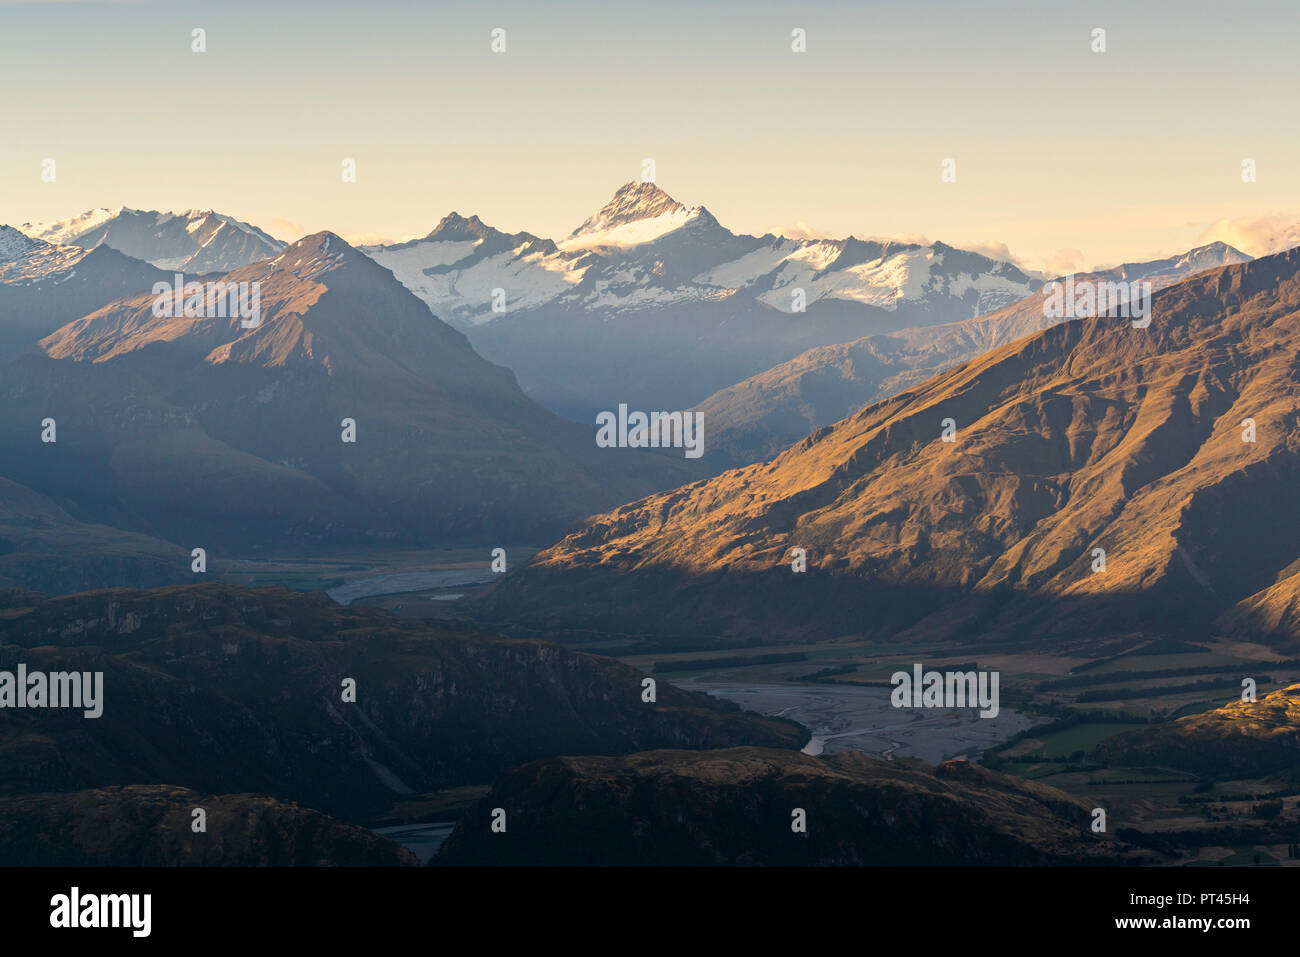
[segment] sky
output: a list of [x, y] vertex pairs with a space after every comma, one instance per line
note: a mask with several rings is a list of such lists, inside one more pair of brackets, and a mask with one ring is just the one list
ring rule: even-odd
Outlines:
[[[1162, 256], [1220, 237], [1258, 255], [1300, 221], [1300, 126], [1295, 121], [1294, 39], [1300, 35], [1300, 2], [1107, 2], [707, 2], [393, 2], [0, 2], [0, 224], [63, 219], [94, 207], [215, 208], [290, 240], [326, 227], [354, 241], [398, 240], [425, 234], [449, 211], [478, 215], [494, 227], [562, 239], [653, 159], [657, 184], [686, 205], [704, 205], [734, 232], [930, 239], [993, 252], [1054, 273]], [[806, 53], [791, 51], [794, 29], [806, 30]], [[195, 28], [206, 31], [206, 53], [191, 52]], [[1106, 30], [1106, 52], [1092, 52], [1094, 28]], [[343, 160], [355, 160], [356, 182], [342, 182]], [[44, 159], [55, 159], [55, 182], [41, 181]], [[1243, 183], [1242, 162], [1254, 159], [1257, 180]], [[505, 30], [505, 53], [490, 49], [496, 28]], [[955, 182], [940, 178], [945, 159], [955, 160]]]

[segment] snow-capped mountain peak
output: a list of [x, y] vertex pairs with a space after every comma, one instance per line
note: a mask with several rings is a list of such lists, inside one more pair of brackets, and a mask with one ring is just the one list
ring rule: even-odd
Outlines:
[[452, 241], [480, 241], [497, 232], [494, 228], [487, 225], [476, 215], [465, 217], [454, 211], [444, 217], [438, 224], [424, 239], [429, 240]]
[[565, 239], [557, 242], [524, 233], [509, 235], [484, 224], [477, 216], [447, 215], [421, 240], [360, 250], [389, 269], [441, 318], [467, 331], [539, 308], [572, 315], [626, 313], [649, 309], [677, 309], [727, 301], [748, 301], [763, 309], [794, 313], [797, 301], [838, 309], [867, 308], [894, 314], [888, 319], [867, 320], [893, 327], [908, 322], [952, 321], [992, 310], [1028, 295], [1039, 283], [1014, 266], [938, 243], [928, 246], [899, 242], [854, 239], [800, 239], [738, 235], [723, 227], [704, 206], [687, 207], [653, 183], [631, 181], [618, 188], [609, 201]]
[[561, 249], [572, 250], [606, 247], [626, 248], [650, 242], [693, 222], [716, 226], [717, 222], [703, 206], [686, 207], [653, 183], [634, 181], [622, 185], [605, 206], [579, 226], [568, 238], [558, 244]]
[[1224, 242], [1218, 241], [1191, 249], [1175, 261], [1175, 268], [1181, 270], [1211, 268], [1215, 266], [1235, 264], [1250, 261], [1251, 257]]
[[135, 214], [139, 212], [122, 206], [110, 208], [103, 207], [92, 209], [70, 218], [62, 220], [34, 223], [24, 223], [18, 228], [28, 236], [56, 244], [73, 244], [77, 238], [124, 214]]
[[256, 227], [210, 209], [191, 209], [180, 212], [143, 211], [120, 206], [91, 210], [66, 220], [43, 223], [28, 223], [19, 228], [27, 235], [53, 243], [92, 248], [102, 244], [161, 268], [197, 273], [222, 272], [275, 256], [286, 245]]
[[585, 233], [602, 231], [636, 221], [657, 218], [664, 215], [685, 211], [686, 207], [653, 183], [632, 181], [620, 186], [609, 202], [573, 232], [570, 239]]
[[6, 225], [0, 225], [0, 263], [9, 263], [27, 255], [46, 243], [41, 240], [33, 238], [13, 227]]
[[303, 237], [287, 247], [277, 256], [265, 264], [268, 274], [278, 270], [291, 273], [300, 280], [316, 280], [327, 273], [334, 272], [349, 264], [369, 263], [369, 259], [358, 252], [333, 232], [323, 231]]
[[0, 225], [0, 283], [35, 283], [51, 280], [58, 281], [69, 273], [87, 253], [80, 247], [53, 243], [29, 236], [18, 229], [7, 225]]

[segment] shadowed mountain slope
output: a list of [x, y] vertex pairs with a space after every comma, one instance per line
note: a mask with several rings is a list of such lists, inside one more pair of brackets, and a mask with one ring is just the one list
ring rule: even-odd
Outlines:
[[[45, 354], [21, 357], [9, 366], [0, 387], [0, 438], [13, 452], [0, 471], [10, 479], [52, 498], [81, 521], [110, 524], [186, 546], [308, 548], [371, 544], [547, 540], [590, 512], [679, 482], [691, 474], [680, 452], [596, 448], [592, 429], [560, 420], [522, 395], [511, 373], [480, 358], [461, 334], [439, 321], [387, 271], [331, 234], [322, 232], [292, 245], [275, 258], [236, 270], [221, 279], [229, 287], [259, 290], [260, 314], [249, 328], [213, 286], [166, 311], [150, 290], [115, 302], [58, 329], [40, 343]], [[50, 417], [58, 423], [58, 443], [42, 443], [40, 423]], [[355, 423], [355, 443], [342, 442], [345, 418]]]

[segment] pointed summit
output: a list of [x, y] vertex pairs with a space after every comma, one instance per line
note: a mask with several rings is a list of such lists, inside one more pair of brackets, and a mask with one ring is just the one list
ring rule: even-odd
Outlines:
[[271, 261], [280, 262], [286, 261], [292, 256], [304, 253], [328, 252], [332, 249], [336, 252], [352, 250], [351, 246], [337, 234], [329, 230], [322, 230], [315, 233], [309, 234], [286, 246], [279, 256]]
[[620, 187], [600, 211], [581, 225], [571, 234], [570, 238], [576, 238], [580, 235], [606, 231], [626, 224], [673, 214], [687, 212], [687, 208], [652, 182], [631, 181]]
[[393, 271], [403, 283], [418, 290], [421, 286], [422, 266], [418, 266], [415, 275], [409, 271], [409, 264], [402, 259], [393, 260], [390, 254], [419, 249], [429, 244], [472, 244], [472, 251], [456, 250], [450, 254], [451, 258], [439, 258], [434, 268], [445, 268], [453, 263], [486, 258], [505, 252], [541, 253], [547, 256], [555, 252], [555, 244], [527, 232], [509, 234], [483, 222], [478, 215], [464, 216], [453, 210], [442, 218], [434, 229], [423, 237], [389, 245], [361, 247], [360, 251]]
[[349, 264], [371, 265], [372, 261], [354, 248], [335, 233], [327, 230], [305, 236], [287, 247], [277, 256], [265, 264], [254, 264], [236, 272], [241, 278], [246, 273], [261, 272], [265, 266], [270, 272], [285, 271], [300, 279], [312, 280]]
[[629, 247], [652, 241], [689, 224], [713, 227], [718, 225], [716, 219], [702, 206], [688, 208], [651, 182], [632, 181], [620, 187], [605, 206], [576, 229], [559, 247], [568, 250], [601, 247]]
[[1184, 267], [1211, 268], [1218, 266], [1249, 262], [1253, 258], [1221, 240], [1212, 243], [1196, 247], [1176, 259], [1176, 265]]
[[496, 235], [500, 232], [487, 225], [476, 215], [465, 217], [454, 211], [445, 216], [425, 238], [446, 241], [476, 241], [485, 239], [490, 235]]
[[[185, 308], [155, 312], [156, 295], [142, 289], [61, 327], [40, 342], [50, 358], [102, 362], [125, 358], [149, 348], [154, 356], [163, 349], [173, 363], [204, 361], [208, 366], [231, 363], [264, 368], [291, 367], [386, 381], [405, 374], [427, 375], [438, 369], [441, 382], [461, 382], [476, 359], [462, 336], [439, 321], [385, 269], [332, 232], [322, 231], [302, 237], [275, 257], [200, 281], [201, 295], [185, 290]], [[99, 247], [86, 258], [99, 253], [123, 256], [107, 247]], [[508, 376], [502, 369], [491, 375]]]

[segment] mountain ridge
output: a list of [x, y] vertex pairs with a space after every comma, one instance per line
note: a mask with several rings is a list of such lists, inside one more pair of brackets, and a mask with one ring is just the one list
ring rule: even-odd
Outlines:
[[[21, 453], [5, 464], [4, 476], [54, 497], [81, 519], [173, 541], [244, 550], [272, 537], [308, 550], [321, 544], [466, 542], [546, 540], [600, 504], [627, 500], [691, 475], [688, 461], [660, 450], [601, 450], [588, 429], [550, 415], [522, 393], [512, 372], [477, 356], [463, 334], [438, 320], [384, 268], [327, 231], [302, 239], [274, 257], [227, 273], [220, 282], [259, 288], [260, 320], [246, 329], [243, 317], [215, 311], [215, 287], [207, 288], [200, 315], [155, 315], [156, 295], [143, 289], [67, 324], [42, 340], [40, 352], [21, 357], [6, 368], [0, 435]], [[59, 421], [58, 445], [42, 444], [30, 425], [50, 416]], [[343, 442], [347, 419], [356, 424], [356, 443]]]
[[509, 235], [484, 224], [432, 232], [420, 240], [362, 250], [387, 267], [436, 314], [463, 331], [481, 354], [516, 371], [524, 391], [555, 412], [581, 421], [625, 401], [643, 408], [684, 409], [720, 389], [813, 347], [880, 332], [973, 316], [1020, 299], [1039, 286], [1039, 281], [1010, 264], [939, 243], [928, 245], [848, 239], [833, 240], [737, 235], [721, 225], [705, 206], [687, 207], [653, 184], [631, 181], [565, 239], [556, 242], [524, 233]]
[[[694, 408], [711, 423], [711, 451], [716, 469], [746, 464], [772, 457], [807, 434], [938, 373], [996, 347], [1064, 321], [1047, 315], [1045, 291], [1041, 291], [983, 316], [940, 325], [898, 330], [843, 343], [817, 347], [709, 396]], [[1124, 264], [1099, 272], [1075, 274], [1075, 281], [1149, 281], [1153, 292], [1204, 270], [1251, 259], [1224, 243], [1213, 243], [1164, 260]]]
[[[1026, 640], [1057, 640], [1132, 626], [1168, 634], [1193, 618], [1207, 622], [1274, 584], [1300, 556], [1279, 527], [1300, 513], [1300, 384], [1285, 349], [1300, 339], [1300, 249], [1200, 274], [1154, 294], [1151, 326], [1141, 330], [1113, 317], [1070, 320], [992, 351], [815, 432], [770, 462], [747, 466], [595, 516], [581, 529], [542, 552], [484, 598], [483, 615], [518, 626], [596, 628], [665, 636], [691, 630], [718, 635], [841, 633], [956, 640], [968, 632]], [[791, 574], [789, 554], [797, 546], [807, 550], [807, 575]], [[1259, 421], [1258, 442], [1241, 441], [1244, 419]], [[1098, 547], [1106, 551], [1106, 573], [1089, 572]], [[639, 605], [653, 595], [660, 614], [649, 617]], [[1267, 500], [1276, 514], [1262, 515], [1249, 504]], [[953, 444], [941, 440], [949, 419], [957, 430]]]
[[43, 240], [92, 248], [102, 244], [159, 267], [198, 274], [227, 271], [270, 257], [287, 245], [254, 226], [213, 210], [192, 209], [177, 213], [119, 207], [98, 208], [65, 220], [40, 223], [24, 223], [19, 228], [26, 234]]

